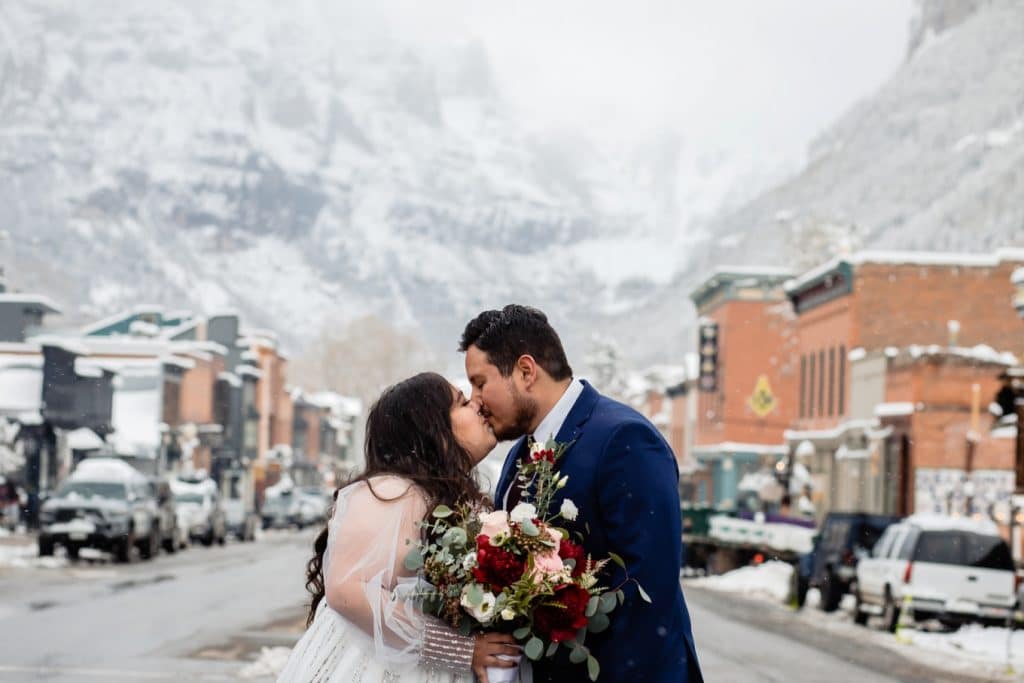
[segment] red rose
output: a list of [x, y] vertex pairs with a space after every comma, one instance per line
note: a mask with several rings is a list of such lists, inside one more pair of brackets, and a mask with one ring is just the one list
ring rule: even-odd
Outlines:
[[550, 603], [544, 604], [535, 609], [533, 615], [533, 625], [536, 632], [543, 637], [553, 642], [562, 642], [573, 638], [579, 630], [589, 624], [585, 612], [590, 596], [587, 590], [575, 584], [568, 584], [557, 589]]
[[562, 539], [558, 551], [559, 556], [563, 561], [571, 559], [575, 560], [575, 565], [572, 571], [572, 577], [579, 577], [584, 571], [586, 567], [586, 553], [582, 547], [566, 539]]
[[525, 569], [525, 560], [503, 549], [490, 545], [489, 536], [481, 535], [476, 538], [477, 546], [477, 566], [472, 570], [475, 580], [480, 583], [488, 585], [493, 591], [499, 591], [521, 579]]
[[535, 451], [532, 455], [532, 459], [534, 462], [538, 462], [542, 460], [546, 460], [550, 463], [554, 463], [555, 461], [554, 453], [553, 449], [548, 449], [544, 450]]

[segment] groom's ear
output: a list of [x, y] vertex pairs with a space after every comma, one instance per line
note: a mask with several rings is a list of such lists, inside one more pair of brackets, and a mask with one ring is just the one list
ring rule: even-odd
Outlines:
[[538, 375], [538, 366], [536, 361], [530, 354], [523, 354], [517, 361], [513, 372], [518, 375], [518, 379], [522, 382], [525, 387], [529, 387], [533, 385], [537, 379]]

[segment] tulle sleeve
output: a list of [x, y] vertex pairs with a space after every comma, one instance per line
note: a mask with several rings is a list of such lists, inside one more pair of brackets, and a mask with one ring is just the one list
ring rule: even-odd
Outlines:
[[[426, 515], [426, 503], [421, 492], [408, 481], [395, 477], [379, 477], [367, 482], [358, 483], [340, 491], [330, 525], [329, 542], [324, 565], [325, 595], [328, 605], [373, 639], [377, 660], [397, 669], [420, 664], [439, 665], [452, 670], [468, 670], [472, 655], [472, 640], [463, 638], [452, 630], [445, 638], [437, 638], [437, 632], [449, 630], [438, 620], [425, 616], [412, 596], [418, 585], [416, 575], [404, 568], [404, 558], [410, 546], [421, 535], [417, 523]], [[438, 651], [436, 644], [442, 644], [445, 649]]]

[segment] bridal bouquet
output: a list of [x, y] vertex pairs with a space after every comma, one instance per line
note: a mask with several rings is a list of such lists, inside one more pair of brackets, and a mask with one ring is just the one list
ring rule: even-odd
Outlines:
[[[421, 572], [430, 588], [417, 593], [425, 612], [437, 616], [465, 635], [488, 630], [511, 633], [523, 646], [523, 652], [531, 661], [553, 656], [561, 648], [568, 648], [571, 662], [587, 665], [591, 680], [597, 680], [600, 666], [584, 643], [588, 633], [599, 633], [609, 627], [609, 614], [624, 601], [624, 591], [600, 586], [598, 576], [609, 560], [625, 566], [616, 554], [594, 562], [559, 524], [559, 520], [575, 521], [579, 509], [566, 498], [555, 512], [550, 510], [555, 493], [566, 485], [568, 477], [560, 477], [555, 467], [568, 445], [552, 441], [532, 447], [528, 464], [520, 463], [516, 484], [522, 492], [522, 501], [512, 510], [486, 512], [465, 507], [454, 510], [442, 505], [433, 510], [428, 520], [421, 523], [426, 540], [413, 544], [404, 562], [407, 569]], [[641, 598], [650, 601], [638, 583]]]

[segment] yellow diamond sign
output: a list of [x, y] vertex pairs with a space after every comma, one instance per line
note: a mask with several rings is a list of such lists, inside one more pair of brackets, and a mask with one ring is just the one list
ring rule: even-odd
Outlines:
[[755, 386], [754, 391], [748, 400], [748, 405], [751, 409], [758, 417], [763, 418], [772, 412], [777, 407], [777, 400], [771, 389], [767, 375], [760, 375]]

